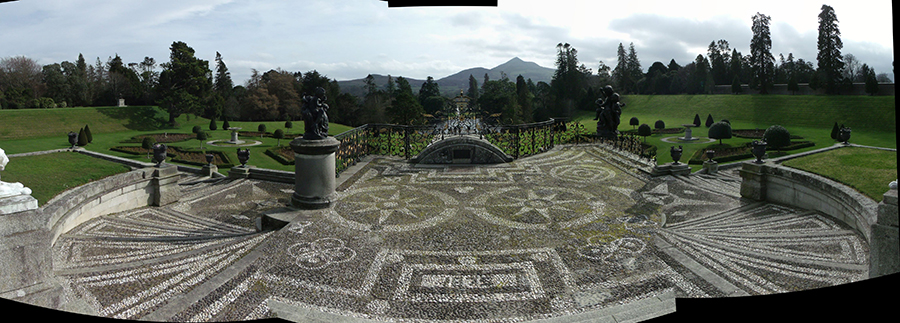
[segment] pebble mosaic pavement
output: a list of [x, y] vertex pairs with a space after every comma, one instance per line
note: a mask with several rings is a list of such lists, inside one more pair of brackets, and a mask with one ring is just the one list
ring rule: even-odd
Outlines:
[[749, 201], [739, 198], [740, 179], [734, 171], [723, 171], [715, 175], [665, 176], [650, 180], [607, 160], [604, 149], [585, 145], [560, 147], [545, 153], [506, 164], [476, 167], [417, 167], [394, 158], [374, 158], [338, 186], [335, 205], [325, 210], [296, 211], [296, 220], [279, 231], [256, 233], [255, 220], [264, 212], [284, 211], [294, 185], [251, 180], [183, 178], [181, 201], [165, 207], [145, 208], [99, 217], [64, 234], [54, 247], [54, 271], [63, 281], [68, 298], [83, 300], [95, 315], [117, 318], [186, 321], [234, 321], [276, 317], [275, 307], [294, 307], [361, 319], [407, 321], [448, 320], [482, 322], [511, 322], [563, 317], [667, 295], [692, 298], [731, 296], [729, 292], [693, 273], [663, 249], [675, 249], [736, 288], [739, 295], [756, 295], [811, 289], [863, 280], [867, 275], [867, 244], [858, 234], [824, 215], [777, 205]]

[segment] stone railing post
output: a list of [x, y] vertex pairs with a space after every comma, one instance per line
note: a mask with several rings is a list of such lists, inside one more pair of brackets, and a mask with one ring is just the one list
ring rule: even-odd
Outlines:
[[766, 175], [765, 173], [766, 163], [744, 162], [739, 172], [742, 179], [741, 183], [740, 192], [742, 197], [748, 198], [760, 201], [766, 200]]
[[900, 239], [898, 239], [898, 209], [898, 191], [895, 185], [888, 192], [883, 195], [883, 200], [878, 204], [876, 223], [871, 225], [870, 242], [869, 277], [871, 278], [900, 272]]
[[153, 193], [151, 204], [151, 206], [163, 206], [178, 201], [179, 197], [181, 194], [181, 190], [177, 183], [180, 176], [176, 165], [163, 163], [153, 168], [151, 182]]

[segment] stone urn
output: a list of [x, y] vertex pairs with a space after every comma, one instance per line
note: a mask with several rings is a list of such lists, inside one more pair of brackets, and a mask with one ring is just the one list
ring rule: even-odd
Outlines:
[[68, 134], [68, 142], [71, 144], [71, 148], [75, 148], [78, 138], [78, 134], [70, 131]]
[[152, 147], [153, 153], [153, 161], [157, 163], [157, 166], [159, 166], [165, 161], [167, 154], [167, 146], [164, 144], [156, 144]]
[[205, 156], [206, 162], [207, 160], [208, 165], [212, 165], [212, 161], [214, 160], [214, 155], [212, 154], [206, 154]]
[[673, 164], [678, 164], [678, 162], [682, 156], [682, 152], [683, 152], [682, 146], [678, 146], [678, 148], [675, 148], [674, 146], [670, 148], [670, 154], [673, 160]]
[[764, 141], [752, 141], [751, 143], [752, 149], [751, 147], [751, 152], [757, 159], [755, 163], [759, 164], [764, 163], [762, 159], [766, 152], [766, 147], [767, 143]]
[[238, 148], [237, 151], [238, 158], [241, 164], [241, 166], [246, 166], [247, 161], [248, 161], [250, 156], [250, 152], [249, 149], [242, 149]]
[[838, 135], [838, 140], [844, 143], [845, 144], [849, 144], [849, 140], [851, 135], [851, 129], [847, 127], [843, 128], [841, 128]]
[[709, 161], [713, 161], [713, 159], [715, 155], [715, 151], [713, 150], [709, 150], [705, 151], [705, 155], [706, 154]]

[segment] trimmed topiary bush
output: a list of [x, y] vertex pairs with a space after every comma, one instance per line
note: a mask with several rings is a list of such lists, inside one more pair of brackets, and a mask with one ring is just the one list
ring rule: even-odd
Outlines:
[[92, 139], [92, 134], [88, 125], [85, 125], [84, 129], [86, 137], [88, 143], [91, 143], [93, 138]]
[[657, 120], [655, 123], [654, 128], [660, 130], [665, 128], [665, 123], [661, 120]]
[[712, 124], [714, 124], [714, 121], [711, 115], [712, 114], [708, 114], [708, 116], [706, 120], [705, 125], [707, 128], [711, 127]]
[[141, 144], [142, 148], [150, 150], [152, 147], [156, 142], [156, 141], [153, 137], [149, 136], [145, 137], [142, 138]]
[[209, 129], [212, 131], [217, 130], [217, 126], [215, 118], [211, 118], [210, 120]]
[[202, 128], [198, 125], [194, 126], [193, 125], [192, 132], [192, 133], [196, 134], [200, 133]]
[[77, 145], [80, 146], [86, 146], [88, 143], [84, 128], [81, 128], [78, 135]]
[[634, 128], [634, 127], [639, 125], [639, 121], [637, 117], [632, 117], [629, 122], [629, 124], [633, 126], [633, 130]]
[[223, 125], [223, 130], [227, 130], [231, 127], [228, 120], [226, 120], [228, 119], [224, 120]]
[[695, 114], [695, 115], [694, 119], [693, 124], [698, 127], [701, 125], [701, 120], [699, 116], [699, 114]]
[[286, 120], [284, 127], [288, 129], [291, 129], [293, 125], [291, 121], [289, 119], [287, 122]]
[[265, 133], [266, 131], [266, 125], [264, 124], [260, 124], [258, 127], [258, 131], [261, 132]]
[[731, 125], [726, 122], [721, 121], [711, 125], [708, 131], [708, 137], [719, 140], [719, 144], [721, 145], [723, 139], [728, 139], [732, 138], [732, 132]]
[[766, 130], [763, 135], [763, 139], [767, 144], [767, 148], [770, 147], [773, 149], [781, 151], [779, 150], [790, 145], [791, 141], [790, 134], [787, 129], [779, 125], [773, 125]]
[[839, 127], [837, 123], [838, 122], [835, 122], [831, 131], [831, 133], [830, 135], [832, 139], [837, 141], [840, 128]]
[[280, 146], [280, 139], [283, 139], [284, 137], [284, 132], [282, 129], [278, 129], [274, 131], [273, 136], [273, 137], [277, 139], [277, 145]]
[[641, 124], [638, 128], [638, 135], [643, 136], [644, 138], [644, 142], [646, 142], [646, 137], [651, 135], [652, 131], [649, 125], [645, 124]]

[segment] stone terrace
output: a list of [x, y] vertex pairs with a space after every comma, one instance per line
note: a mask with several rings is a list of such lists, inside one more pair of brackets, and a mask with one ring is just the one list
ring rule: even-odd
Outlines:
[[[844, 284], [867, 278], [868, 245], [860, 235], [825, 215], [739, 198], [740, 179], [734, 171], [721, 171], [716, 175], [667, 176], [651, 179], [605, 160], [606, 152], [595, 146], [563, 146], [539, 155], [493, 166], [414, 166], [398, 158], [374, 157], [341, 175], [335, 205], [325, 210], [300, 211], [286, 207], [294, 185], [252, 180], [182, 178], [182, 199], [166, 207], [150, 207], [104, 216], [86, 223], [61, 236], [54, 248], [54, 272], [64, 283], [69, 310], [107, 317], [147, 320], [202, 321], [244, 320], [275, 317], [304, 322], [365, 321], [432, 321], [511, 322], [537, 320], [549, 322], [640, 321], [675, 311], [675, 299], [772, 294]], [[286, 212], [297, 218], [279, 231], [256, 233], [255, 222], [262, 214]]]

